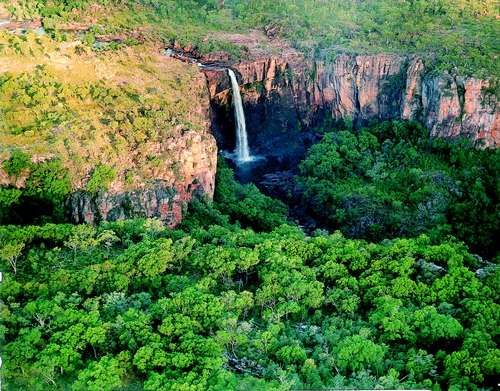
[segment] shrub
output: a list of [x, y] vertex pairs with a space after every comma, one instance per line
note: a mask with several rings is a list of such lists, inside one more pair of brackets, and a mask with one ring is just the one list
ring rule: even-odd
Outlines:
[[100, 164], [95, 167], [90, 179], [87, 183], [86, 188], [87, 191], [94, 193], [101, 191], [106, 191], [111, 183], [116, 177], [116, 172], [113, 168], [108, 166], [104, 164]]

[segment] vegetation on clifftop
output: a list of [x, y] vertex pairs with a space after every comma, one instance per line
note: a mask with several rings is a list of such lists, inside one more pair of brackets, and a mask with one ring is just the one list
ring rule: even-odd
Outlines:
[[224, 8], [220, 7], [221, 2], [217, 0], [99, 1], [81, 1], [53, 0], [49, 2], [34, 0], [15, 1], [3, 0], [12, 14], [21, 19], [42, 17], [44, 27], [63, 39], [70, 23], [87, 24], [91, 27], [87, 32], [89, 39], [104, 34], [114, 34], [135, 31], [148, 38], [170, 42], [177, 41], [184, 46], [192, 44], [203, 52], [222, 49], [238, 55], [238, 48], [214, 36], [214, 31], [243, 32], [250, 29], [266, 29], [274, 36], [284, 38], [303, 51], [328, 58], [334, 57], [340, 52], [369, 53], [391, 52], [424, 55], [437, 71], [456, 70], [463, 74], [473, 74], [484, 78], [499, 77], [497, 63], [499, 50], [498, 37], [500, 33], [500, 23], [498, 19], [498, 3], [494, 0], [370, 0], [366, 1], [350, 0], [321, 1], [317, 0], [226, 0]]
[[331, 0], [327, 1], [309, 0], [231, 0], [230, 3], [237, 18], [246, 21], [249, 26], [267, 26], [289, 40], [297, 47], [308, 52], [313, 51], [318, 55], [333, 58], [338, 52], [371, 53], [391, 52], [422, 55], [434, 64], [436, 71], [451, 70], [455, 68], [462, 74], [473, 74], [483, 77], [499, 77], [498, 62], [500, 26], [498, 19], [498, 3], [494, 0], [367, 0]]
[[[38, 37], [31, 33], [23, 37], [8, 34], [0, 35], [0, 55], [2, 59], [0, 79], [0, 162], [6, 165], [16, 151], [20, 151], [35, 163], [56, 158], [67, 171], [72, 188], [83, 188], [90, 179], [90, 191], [110, 185], [109, 174], [106, 181], [89, 178], [99, 165], [107, 165], [124, 188], [131, 188], [158, 171], [159, 160], [167, 162], [161, 167], [167, 173], [170, 164], [176, 164], [170, 156], [185, 131], [202, 132], [206, 130], [207, 118], [202, 109], [207, 103], [205, 84], [196, 67], [162, 58], [153, 47], [128, 47], [118, 51], [104, 53], [82, 52], [75, 44], [61, 44], [48, 37]], [[21, 183], [29, 170], [18, 175]], [[11, 185], [17, 179], [9, 175]]]

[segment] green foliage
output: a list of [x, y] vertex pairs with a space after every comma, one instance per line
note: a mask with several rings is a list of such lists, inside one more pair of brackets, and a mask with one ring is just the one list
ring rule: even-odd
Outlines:
[[475, 251], [487, 255], [493, 255], [499, 250], [496, 238], [500, 235], [498, 220], [500, 192], [497, 185], [499, 181], [500, 155], [497, 150], [478, 150], [464, 142], [448, 143], [441, 140], [431, 141], [425, 129], [418, 124], [397, 121], [384, 123], [355, 132], [346, 130], [327, 133], [321, 142], [313, 146], [300, 166], [301, 176], [299, 180], [305, 191], [303, 201], [319, 219], [330, 228], [339, 229], [350, 236], [367, 238], [377, 241], [388, 237], [413, 236], [427, 232], [433, 239], [441, 239], [451, 234], [464, 241]]
[[[462, 244], [447, 241], [433, 246], [428, 238], [398, 239], [377, 244], [346, 238], [339, 231], [332, 235], [307, 237], [299, 228], [283, 225], [265, 234], [233, 226], [193, 227], [190, 232], [168, 229], [152, 219], [109, 223], [94, 227], [84, 225], [0, 226], [0, 256], [4, 278], [1, 287], [3, 382], [6, 389], [36, 389], [65, 388], [77, 390], [163, 389], [216, 390], [267, 390], [314, 387], [323, 388], [446, 388], [470, 389], [494, 387], [498, 372], [499, 351], [495, 343], [499, 331], [498, 271], [480, 279], [470, 267], [473, 258]], [[355, 311], [345, 311], [344, 301], [355, 296], [359, 302]], [[425, 271], [423, 263], [443, 266], [443, 270]]]
[[45, 130], [47, 127], [60, 125], [63, 121], [67, 121], [72, 118], [71, 111], [66, 102], [68, 91], [64, 89], [58, 81], [48, 75], [44, 66], [38, 65], [32, 75], [24, 74], [15, 76], [5, 72], [0, 78], [0, 106], [4, 113], [4, 120], [0, 125], [0, 130], [16, 135], [25, 134], [29, 136]]
[[87, 191], [94, 193], [100, 191], [106, 191], [111, 183], [116, 177], [116, 172], [113, 168], [108, 166], [104, 164], [98, 164], [95, 168], [86, 186]]
[[70, 192], [71, 188], [67, 170], [62, 165], [60, 160], [50, 160], [32, 166], [31, 172], [26, 182], [26, 187], [24, 191], [25, 195], [30, 197], [34, 197], [48, 201], [58, 205], [62, 203]]
[[226, 165], [222, 159], [219, 159], [216, 180], [216, 187], [214, 199], [214, 206], [219, 210], [232, 217], [233, 221], [237, 220], [244, 226], [250, 226], [258, 230], [269, 230], [282, 224], [286, 223], [287, 207], [280, 201], [264, 195], [253, 184], [243, 185], [235, 181], [233, 171]]
[[338, 346], [338, 364], [341, 369], [346, 370], [357, 371], [368, 368], [380, 373], [383, 367], [384, 357], [385, 351], [384, 347], [376, 344], [372, 341], [360, 335], [354, 335], [344, 339]]
[[17, 150], [14, 150], [11, 155], [9, 159], [3, 162], [2, 166], [6, 173], [10, 176], [17, 177], [25, 170], [30, 168], [31, 162], [29, 156], [21, 151]]
[[91, 361], [88, 367], [80, 372], [78, 376], [78, 380], [72, 385], [72, 390], [90, 390], [94, 391], [107, 390], [118, 390], [122, 388], [123, 382], [130, 365], [128, 364], [129, 358], [128, 352], [121, 352], [115, 357], [104, 356], [98, 361]]
[[[54, 0], [49, 2], [40, 0], [8, 1], [9, 10], [15, 18], [24, 20], [42, 17], [44, 28], [56, 39], [69, 39], [64, 29], [69, 23], [92, 19], [90, 33], [103, 34], [123, 34], [140, 29], [147, 37], [154, 39], [160, 38], [169, 43], [176, 42], [184, 47], [190, 45], [201, 52], [223, 50], [230, 53], [236, 58], [242, 55], [242, 48], [227, 42], [218, 32], [239, 32], [268, 27], [300, 49], [308, 54], [313, 53], [331, 61], [341, 52], [360, 53], [394, 52], [408, 54], [418, 54], [426, 58], [428, 65], [433, 65], [436, 71], [453, 70], [486, 78], [499, 76], [495, 61], [495, 55], [498, 50], [497, 37], [500, 31], [497, 20], [498, 8], [495, 0], [432, 0], [401, 0], [396, 3], [391, 0], [332, 0], [328, 1], [306, 0], [225, 0], [223, 8], [220, 1], [188, 0], [160, 0], [122, 1]], [[94, 46], [92, 40], [85, 39], [86, 44], [99, 50], [108, 50], [125, 45], [116, 43]], [[92, 6], [101, 6], [97, 14]]]
[[[213, 32], [220, 31], [234, 31], [243, 24], [234, 18], [227, 10], [220, 8], [217, 1], [189, 0], [169, 0], [153, 1], [149, 0], [133, 1], [100, 0], [96, 1], [80, 0], [55, 0], [48, 2], [44, 0], [25, 0], [21, 1], [8, 1], [10, 5], [9, 10], [14, 18], [23, 20], [41, 18], [44, 29], [52, 37], [57, 40], [69, 40], [72, 34], [66, 31], [68, 24], [73, 22], [80, 23], [84, 20], [91, 19], [90, 27], [83, 41], [86, 46], [98, 52], [114, 50], [139, 43], [133, 38], [125, 38], [123, 42], [114, 42], [98, 43], [94, 42], [95, 35], [122, 34], [126, 37], [127, 33], [141, 29], [144, 36], [156, 40], [161, 39], [170, 43], [177, 42], [184, 46], [190, 45], [202, 52], [224, 50], [238, 58], [240, 54], [240, 48], [223, 40], [212, 36], [207, 39], [207, 31]], [[95, 13], [98, 6], [99, 12]], [[147, 25], [147, 29], [142, 28]]]
[[19, 189], [11, 188], [0, 188], [0, 222], [4, 219], [11, 207], [17, 203], [23, 192]]
[[[62, 165], [60, 159], [49, 160], [35, 164], [23, 153], [13, 153], [12, 157], [4, 162], [3, 169], [14, 177], [21, 175], [25, 178], [24, 187], [20, 188], [8, 187], [0, 187], [0, 222], [11, 221], [17, 222], [26, 220], [31, 221], [37, 218], [44, 220], [49, 219], [62, 220], [64, 216], [64, 203], [71, 189], [68, 172]], [[37, 210], [26, 210], [26, 205]]]
[[297, 47], [309, 53], [313, 52], [327, 59], [334, 59], [340, 52], [365, 53], [388, 52], [406, 53], [417, 53], [427, 58], [429, 64], [433, 62], [435, 69], [440, 71], [458, 68], [460, 72], [484, 77], [499, 76], [494, 56], [498, 48], [497, 37], [499, 33], [499, 26], [497, 21], [498, 7], [494, 0], [475, 1], [471, 0], [403, 0], [396, 2], [389, 0], [333, 0], [327, 1], [305, 0], [233, 0], [227, 1], [237, 19], [244, 20], [249, 27], [260, 26], [271, 26]]

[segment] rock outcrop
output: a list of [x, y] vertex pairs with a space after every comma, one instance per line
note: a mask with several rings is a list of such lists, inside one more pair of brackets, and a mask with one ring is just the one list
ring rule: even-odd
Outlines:
[[[132, 184], [127, 183], [126, 172], [122, 172], [106, 191], [95, 193], [85, 191], [85, 181], [78, 185], [67, 201], [67, 210], [72, 221], [76, 223], [94, 223], [140, 217], [157, 218], [169, 226], [173, 227], [180, 223], [188, 202], [195, 196], [213, 197], [217, 162], [217, 149], [216, 142], [210, 131], [210, 122], [209, 95], [203, 74], [197, 73], [191, 78], [189, 87], [193, 96], [188, 111], [195, 129], [191, 129], [185, 124], [175, 126], [167, 137], [161, 138], [155, 142], [146, 141], [137, 149], [142, 152], [136, 156], [137, 151], [132, 151], [132, 156], [123, 156], [123, 161], [130, 161], [130, 165], [138, 164], [145, 165], [139, 179]], [[155, 161], [155, 164], [143, 164], [144, 156]], [[188, 65], [185, 72], [189, 72]]]
[[[144, 217], [157, 218], [172, 227], [180, 222], [187, 203], [197, 194], [213, 197], [217, 159], [217, 144], [210, 130], [210, 99], [205, 78], [196, 65], [187, 64], [160, 54], [156, 46], [136, 46], [103, 55], [92, 53], [81, 56], [71, 47], [60, 44], [55, 53], [41, 52], [23, 66], [17, 57], [0, 63], [0, 67], [15, 83], [19, 74], [27, 80], [31, 74], [39, 96], [45, 92], [44, 87], [51, 95], [53, 87], [46, 87], [52, 80], [58, 91], [57, 107], [52, 107], [49, 99], [45, 110], [61, 113], [60, 117], [53, 115], [57, 120], [39, 129], [37, 123], [31, 125], [35, 132], [23, 122], [29, 131], [14, 133], [9, 130], [18, 127], [18, 112], [31, 113], [34, 104], [28, 100], [18, 102], [13, 87], [6, 83], [7, 88], [0, 88], [0, 97], [5, 101], [13, 100], [11, 111], [1, 118], [0, 187], [12, 190], [14, 196], [21, 194], [24, 204], [32, 205], [32, 210], [24, 214], [13, 207], [6, 218], [21, 219], [23, 223], [37, 222], [52, 216], [54, 206], [61, 212], [59, 202], [67, 193], [66, 213], [74, 223], [96, 223], [127, 218]], [[29, 191], [31, 174], [38, 169], [38, 163], [56, 160], [61, 171], [43, 181], [37, 177], [40, 189]], [[18, 148], [25, 154], [22, 172], [5, 170], [4, 161], [9, 160]], [[45, 111], [33, 111], [38, 115], [27, 115], [22, 118], [35, 119]], [[56, 186], [57, 198], [52, 197], [52, 186]], [[42, 78], [36, 68], [44, 69]], [[71, 113], [70, 117], [62, 116], [66, 111]]]
[[[325, 119], [351, 121], [358, 126], [365, 124], [372, 120], [409, 119], [420, 121], [430, 129], [432, 137], [449, 137], [466, 136], [481, 146], [496, 147], [500, 145], [500, 123], [497, 98], [489, 82], [470, 77], [466, 78], [445, 73], [437, 76], [428, 72], [423, 60], [417, 57], [385, 54], [371, 55], [340, 55], [331, 62], [309, 60], [287, 46], [278, 48], [279, 54], [266, 54], [259, 51], [252, 58], [252, 46], [248, 60], [229, 65], [236, 71], [241, 81], [246, 111], [251, 118], [253, 111], [259, 112], [259, 120], [254, 124], [249, 120], [249, 137], [257, 142], [258, 133], [268, 129], [280, 128], [287, 133], [316, 124]], [[227, 77], [222, 72], [206, 71], [210, 95], [215, 106], [227, 103], [229, 98]]]
[[94, 193], [80, 190], [72, 193], [67, 202], [67, 209], [73, 222], [80, 223], [95, 223], [101, 221], [113, 221], [139, 217], [156, 218], [173, 227], [180, 223], [187, 204], [194, 196], [205, 196], [212, 198], [214, 193], [217, 152], [214, 138], [209, 134], [208, 129], [204, 132], [188, 131], [163, 145], [158, 145], [158, 156], [169, 155], [169, 160], [164, 162], [151, 177], [151, 179], [141, 185], [131, 189], [124, 189], [119, 181], [115, 182], [109, 191]]

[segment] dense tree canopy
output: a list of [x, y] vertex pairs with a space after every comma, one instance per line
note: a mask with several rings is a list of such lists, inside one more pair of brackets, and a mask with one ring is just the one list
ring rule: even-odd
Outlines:
[[379, 240], [389, 237], [412, 236], [427, 232], [432, 238], [443, 238], [451, 234], [464, 241], [481, 254], [493, 256], [499, 251], [500, 221], [500, 150], [477, 150], [463, 140], [452, 143], [430, 139], [427, 130], [417, 123], [398, 122], [384, 123], [356, 132], [349, 130], [327, 132], [322, 141], [311, 148], [307, 157], [301, 164], [301, 176], [299, 180], [305, 191], [303, 201], [320, 220], [332, 229], [340, 229], [349, 236]]
[[[314, 146], [300, 168], [307, 203], [333, 227], [339, 227], [349, 235], [378, 239], [395, 237], [374, 243], [320, 230], [308, 236], [298, 227], [286, 224], [286, 206], [260, 192], [255, 186], [236, 183], [231, 170], [220, 160], [214, 201], [193, 200], [180, 228], [172, 231], [155, 220], [131, 220], [94, 226], [63, 224], [0, 226], [0, 257], [4, 279], [0, 286], [2, 378], [6, 389], [53, 390], [285, 390], [301, 388], [371, 388], [492, 389], [500, 373], [499, 324], [499, 272], [496, 265], [470, 253], [466, 245], [447, 234], [452, 233], [480, 249], [495, 250], [497, 198], [498, 152], [473, 150], [466, 146], [431, 142], [418, 124], [385, 123], [356, 133], [349, 130], [326, 133], [322, 142]], [[19, 153], [4, 164], [12, 175], [31, 163]], [[61, 193], [56, 191], [43, 193], [56, 206]], [[57, 164], [47, 172], [58, 173]], [[396, 238], [405, 234], [414, 238]]]
[[[343, 238], [341, 234], [308, 238], [295, 228], [283, 226], [268, 234], [257, 234], [252, 231], [217, 226], [186, 232], [150, 228], [150, 222], [138, 221], [100, 226], [96, 229], [83, 226], [3, 227], [1, 237], [22, 244], [24, 251], [18, 255], [18, 273], [8, 273], [2, 286], [5, 377], [7, 386], [34, 389], [71, 384], [71, 389], [122, 389], [143, 382], [145, 389], [218, 389], [226, 384], [249, 384], [261, 377], [269, 387], [363, 385], [424, 386], [453, 384], [467, 388], [493, 380], [499, 353], [494, 342], [498, 332], [498, 307], [495, 289], [498, 273], [480, 279], [471, 271], [480, 264], [461, 244], [449, 243], [433, 246], [427, 237], [401, 239], [378, 245]], [[112, 243], [102, 240], [112, 234]], [[8, 247], [1, 250], [8, 259]]]
[[[339, 232], [308, 237], [297, 227], [283, 225], [266, 234], [228, 224], [227, 218], [221, 225], [200, 225], [182, 230], [170, 230], [153, 220], [126, 221], [93, 227], [84, 225], [4, 226], [0, 228], [1, 254], [5, 276], [1, 289], [3, 378], [6, 389], [143, 390], [166, 390], [287, 389], [301, 387], [377, 387], [474, 389], [492, 386], [499, 369], [500, 351], [497, 347], [499, 325], [498, 270], [486, 267], [461, 244], [451, 240], [434, 245], [426, 235], [413, 239], [396, 239], [376, 244], [346, 238]], [[207, 216], [210, 205], [198, 205], [186, 225]], [[220, 219], [220, 212], [213, 211], [214, 219]]]

